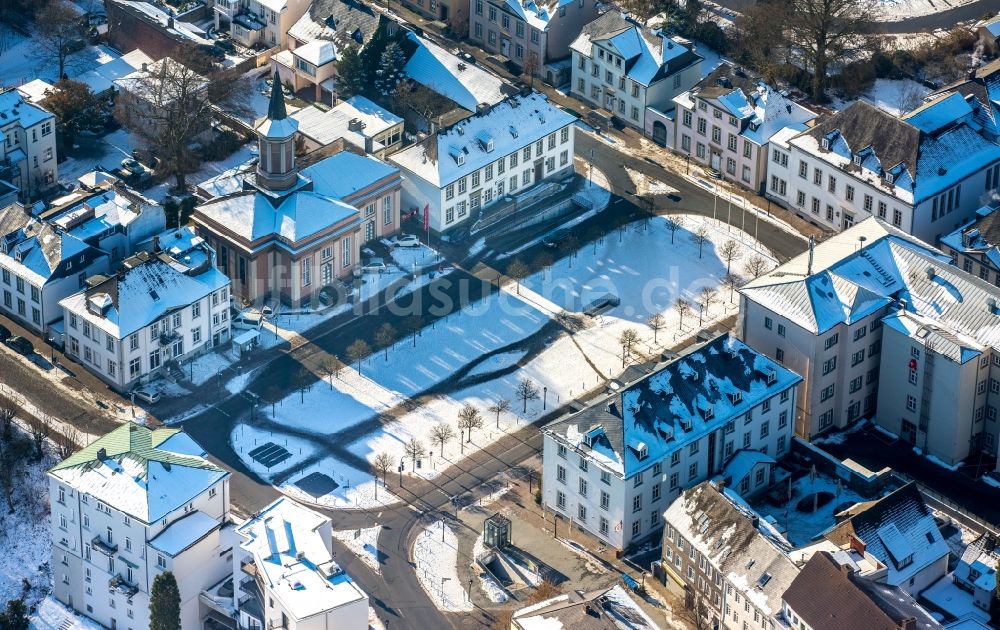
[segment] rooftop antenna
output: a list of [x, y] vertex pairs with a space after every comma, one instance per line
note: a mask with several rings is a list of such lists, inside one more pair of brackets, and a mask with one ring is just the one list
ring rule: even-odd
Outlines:
[[815, 239], [812, 235], [809, 238], [808, 260], [807, 271], [807, 276], [811, 276], [812, 274], [813, 261], [814, 257]]
[[863, 251], [864, 247], [864, 243], [866, 242], [867, 238], [867, 237], [863, 235], [858, 237], [859, 247], [859, 252]]

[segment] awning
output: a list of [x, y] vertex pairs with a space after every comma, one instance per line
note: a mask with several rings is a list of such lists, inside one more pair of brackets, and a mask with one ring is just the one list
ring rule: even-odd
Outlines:
[[233, 338], [233, 343], [241, 347], [249, 344], [259, 337], [259, 331], [255, 330], [248, 330]]

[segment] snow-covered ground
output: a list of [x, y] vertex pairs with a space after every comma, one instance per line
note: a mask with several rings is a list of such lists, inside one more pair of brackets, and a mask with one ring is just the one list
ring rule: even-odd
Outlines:
[[[42, 79], [53, 85], [59, 78], [58, 65], [56, 61], [41, 54], [36, 42], [31, 38], [25, 37], [9, 29], [7, 35], [10, 39], [10, 45], [0, 53], [0, 86], [19, 86], [36, 79]], [[67, 59], [65, 72], [71, 79], [91, 70], [104, 63], [117, 59], [121, 56], [113, 50], [104, 46], [87, 46], [78, 52], [71, 54]]]
[[624, 167], [636, 187], [637, 196], [642, 196], [647, 194], [656, 195], [669, 194], [678, 192], [677, 190], [658, 180], [648, 177], [644, 174], [628, 167]]
[[33, 630], [102, 630], [103, 626], [67, 608], [55, 599], [50, 596], [41, 600], [36, 611], [29, 619], [29, 627]]
[[[927, 87], [910, 79], [893, 80], [889, 79], [876, 79], [874, 86], [863, 93], [860, 98], [893, 115], [899, 116], [917, 107], [931, 90]], [[843, 100], [835, 98], [831, 104], [834, 109], [841, 110], [850, 105], [852, 101]]]
[[333, 536], [345, 545], [377, 575], [381, 575], [381, 566], [377, 549], [377, 541], [382, 526], [373, 527], [354, 530], [333, 531]]
[[[393, 494], [383, 485], [381, 480], [376, 481], [372, 472], [361, 471], [331, 457], [327, 457], [295, 474], [278, 487], [280, 491], [298, 500], [331, 509], [355, 509], [364, 510], [387, 506], [399, 502], [399, 498]], [[336, 482], [337, 488], [330, 492], [319, 496], [305, 492], [297, 484], [307, 477], [317, 473], [325, 475]], [[389, 470], [388, 479], [390, 488], [394, 482], [395, 471]]]
[[200, 355], [182, 366], [187, 377], [196, 385], [202, 385], [210, 379], [214, 377], [231, 364], [234, 359], [230, 352], [222, 353], [212, 351]]
[[953, 583], [953, 575], [949, 574], [942, 578], [933, 585], [921, 593], [921, 597], [925, 599], [936, 607], [959, 619], [966, 617], [979, 620], [984, 623], [988, 623], [990, 619], [989, 613], [978, 608], [974, 603], [972, 594], [961, 589]]
[[[887, 22], [907, 20], [916, 17], [948, 10], [977, 2], [978, 0], [879, 0], [879, 20]], [[984, 4], [984, 12], [986, 4]]]
[[422, 244], [417, 247], [394, 247], [389, 240], [382, 240], [386, 245], [391, 247], [390, 255], [394, 263], [405, 271], [413, 272], [425, 266], [440, 262], [443, 260], [440, 254], [434, 249], [426, 245]]
[[481, 589], [492, 602], [497, 603], [504, 603], [509, 599], [507, 594], [497, 581], [486, 571], [481, 569], [475, 559], [480, 557], [485, 551], [484, 540], [484, 536], [480, 535], [477, 539], [474, 545], [472, 567], [474, 572], [478, 574], [479, 582]]
[[[777, 528], [785, 533], [786, 538], [796, 547], [808, 544], [816, 536], [835, 524], [834, 510], [846, 503], [854, 503], [866, 500], [848, 488], [837, 480], [822, 474], [818, 473], [814, 480], [807, 474], [792, 483], [792, 499], [781, 506], [775, 506], [766, 501], [754, 506], [761, 515], [773, 517]], [[802, 512], [795, 507], [799, 501], [818, 492], [829, 492], [835, 496], [832, 500], [814, 512]], [[787, 481], [782, 486], [787, 492]]]
[[[418, 580], [439, 609], [449, 612], [464, 612], [474, 610], [457, 572], [458, 558], [458, 541], [455, 533], [440, 520], [428, 526], [419, 534], [414, 543], [413, 554]], [[444, 534], [442, 543], [442, 527]]]

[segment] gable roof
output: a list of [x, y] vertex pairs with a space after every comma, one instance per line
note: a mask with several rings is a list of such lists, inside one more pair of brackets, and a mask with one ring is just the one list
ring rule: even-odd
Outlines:
[[131, 422], [127, 422], [78, 451], [52, 468], [49, 473], [61, 482], [146, 523], [153, 523], [186, 504], [216, 483], [227, 477], [229, 473], [208, 461], [203, 450], [189, 437], [178, 429], [151, 429]]
[[477, 65], [468, 63], [436, 44], [411, 32], [400, 46], [408, 59], [403, 69], [407, 77], [454, 102], [460, 107], [474, 113], [480, 104], [494, 105], [505, 98], [505, 84], [501, 79]]
[[949, 554], [949, 549], [937, 527], [933, 514], [924, 501], [916, 484], [910, 483], [879, 500], [872, 502], [846, 520], [831, 528], [826, 534], [826, 538], [838, 545], [848, 545], [853, 537], [864, 543], [866, 550], [888, 567], [886, 582], [894, 586], [906, 583], [910, 577]]
[[[616, 393], [576, 413], [544, 426], [544, 431], [586, 453], [601, 465], [627, 478], [655, 464], [671, 452], [725, 425], [729, 419], [739, 416], [769, 398], [799, 382], [799, 376], [726, 333], [705, 344], [694, 348], [636, 381], [627, 384]], [[638, 452], [643, 446], [648, 456], [641, 458]], [[590, 433], [599, 426], [600, 433]]]
[[332, 41], [338, 50], [351, 45], [364, 45], [374, 36], [383, 18], [368, 4], [359, 0], [313, 0], [307, 12], [289, 29], [288, 34], [295, 39], [304, 43], [320, 40]]
[[706, 481], [681, 493], [666, 510], [663, 519], [677, 530], [722, 573], [733, 586], [741, 591], [752, 604], [766, 616], [777, 615], [782, 608], [781, 597], [799, 571], [787, 555], [791, 548], [790, 543], [775, 529], [730, 489], [726, 488], [721, 491], [712, 483]]
[[811, 557], [785, 591], [783, 599], [801, 620], [810, 627], [825, 630], [899, 630], [909, 618], [917, 621], [912, 630], [936, 630], [943, 627], [936, 621], [905, 592], [897, 587], [878, 584], [872, 580], [858, 576], [847, 565], [839, 565], [828, 552], [820, 551]]
[[52, 280], [80, 272], [96, 259], [108, 256], [105, 252], [89, 245], [82, 240], [51, 223], [34, 217], [27, 209], [17, 203], [0, 210], [0, 252], [0, 256], [5, 256], [22, 269], [22, 275], [32, 284], [40, 287]]

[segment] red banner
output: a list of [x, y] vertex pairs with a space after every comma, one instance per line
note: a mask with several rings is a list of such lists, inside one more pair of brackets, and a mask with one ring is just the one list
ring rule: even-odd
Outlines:
[[425, 204], [423, 211], [423, 228], [425, 231], [429, 231], [429, 204]]

